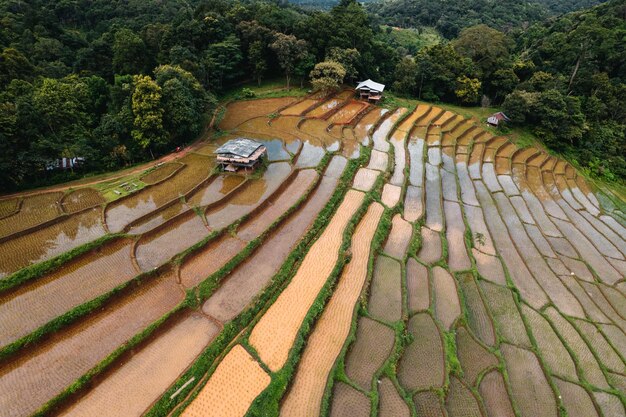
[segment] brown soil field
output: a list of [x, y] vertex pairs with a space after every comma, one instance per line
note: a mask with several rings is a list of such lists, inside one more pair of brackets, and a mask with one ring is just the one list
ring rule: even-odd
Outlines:
[[209, 276], [217, 271], [223, 266], [246, 246], [246, 242], [239, 239], [228, 234], [225, 234], [213, 242], [206, 245], [200, 250], [188, 258], [186, 258], [180, 268], [180, 279], [181, 283], [184, 287], [189, 289], [199, 284]]
[[626, 297], [617, 290], [613, 288], [603, 284], [598, 284], [598, 286], [606, 298], [615, 310], [622, 318], [626, 318]]
[[[579, 257], [577, 253], [573, 246], [565, 239], [561, 237], [550, 237], [546, 237], [546, 238], [555, 252], [559, 255], [566, 257], [573, 258]], [[592, 274], [588, 272], [579, 277], [584, 278], [587, 276]], [[545, 236], [545, 229], [543, 232]], [[586, 280], [592, 280], [591, 278]]]
[[64, 212], [68, 213], [72, 213], [92, 207], [103, 204], [105, 201], [104, 197], [96, 190], [91, 188], [83, 188], [71, 192], [63, 197], [61, 201], [61, 206]]
[[11, 292], [0, 295], [0, 346], [4, 346], [30, 333], [51, 320], [75, 307], [99, 296], [134, 277], [137, 273], [131, 262], [131, 240], [121, 239], [112, 242], [71, 261], [55, 271], [35, 280], [31, 281]]
[[319, 102], [319, 100], [311, 99], [306, 99], [298, 103], [296, 103], [281, 111], [280, 115], [291, 116], [299, 116], [306, 110]]
[[376, 260], [371, 284], [368, 308], [369, 313], [374, 317], [381, 320], [389, 322], [394, 322], [402, 319], [402, 291], [401, 266], [399, 262], [385, 256], [378, 256]]
[[497, 366], [499, 362], [496, 356], [491, 353], [477, 342], [468, 330], [461, 326], [457, 331], [456, 339], [457, 345], [457, 354], [463, 370], [464, 371], [463, 378], [469, 386], [474, 386], [479, 375], [484, 371], [489, 368]]
[[611, 374], [613, 373], [609, 374], [609, 378], [611, 385], [615, 387], [618, 390], [622, 392], [626, 392], [626, 376], [618, 374]]
[[334, 109], [340, 104], [343, 100], [337, 97], [328, 100], [306, 113], [306, 117], [315, 118], [321, 118]]
[[317, 144], [315, 144], [309, 141], [305, 141], [302, 149], [296, 161], [296, 167], [301, 168], [313, 168], [317, 166], [323, 157], [325, 152], [323, 147]]
[[424, 209], [422, 199], [423, 192], [422, 188], [411, 186], [407, 186], [406, 193], [404, 203], [404, 219], [410, 222], [414, 222], [421, 218], [423, 214]]
[[249, 353], [240, 345], [236, 345], [223, 359], [193, 402], [181, 414], [185, 417], [243, 417], [253, 401], [269, 384], [271, 379]]
[[409, 258], [407, 262], [406, 269], [408, 307], [410, 312], [415, 312], [428, 309], [430, 304], [430, 295], [428, 271], [426, 267], [420, 264], [412, 258]]
[[324, 147], [330, 152], [339, 150], [341, 143], [341, 127], [337, 126], [333, 129], [328, 130], [328, 125], [326, 121], [322, 119], [315, 119], [309, 118], [297, 124], [294, 133], [297, 137], [302, 137], [302, 135], [306, 135], [302, 140], [308, 140], [309, 142], [318, 146]]
[[506, 363], [513, 398], [517, 404], [522, 414], [530, 416], [557, 416], [557, 406], [554, 394], [547, 380], [535, 355], [531, 352], [512, 345], [504, 344], [500, 346]]
[[402, 186], [404, 183], [404, 172], [406, 164], [406, 158], [404, 134], [403, 134], [402, 138], [391, 138], [390, 142], [394, 149], [394, 159], [393, 174], [389, 181], [389, 183], [398, 186]]
[[369, 259], [371, 248], [371, 242], [384, 209], [379, 203], [373, 203], [363, 218], [359, 223], [353, 236], [351, 248], [352, 256], [350, 263], [344, 269], [333, 293], [307, 342], [306, 347], [301, 357], [292, 383], [289, 391], [282, 403], [280, 416], [315, 416], [319, 414], [327, 379], [336, 360], [342, 349], [350, 330], [355, 307], [367, 277]]
[[20, 197], [11, 198], [5, 199], [0, 200], [0, 219], [10, 216], [18, 212], [21, 199]]
[[164, 263], [178, 253], [207, 237], [209, 232], [201, 218], [193, 211], [188, 211], [187, 213], [167, 223], [167, 225], [159, 230], [143, 236], [141, 240], [137, 243], [135, 254], [139, 267], [144, 271], [149, 271]]
[[348, 415], [356, 417], [366, 417], [370, 416], [371, 405], [368, 397], [346, 384], [338, 381], [333, 388], [333, 395], [329, 415], [332, 417], [344, 417]]
[[384, 172], [387, 170], [388, 164], [388, 155], [387, 153], [375, 150], [372, 150], [369, 163], [367, 167], [369, 169], [378, 170]]
[[352, 190], [347, 193], [345, 198], [319, 239], [313, 244], [290, 283], [255, 326], [250, 335], [250, 343], [258, 352], [260, 357], [268, 366], [271, 370], [275, 371], [281, 368], [285, 362], [299, 328], [307, 312], [332, 271], [338, 258], [338, 251], [341, 244], [343, 231], [352, 216], [363, 201], [364, 194]]
[[610, 321], [579, 283], [575, 277], [570, 275], [560, 276], [562, 281], [579, 300], [586, 312], [589, 318], [600, 323], [606, 323]]
[[356, 384], [364, 390], [368, 391], [371, 389], [373, 376], [388, 358], [392, 351], [395, 341], [394, 331], [390, 328], [378, 322], [366, 317], [360, 317], [357, 325], [356, 340], [350, 348], [346, 356], [345, 365], [346, 375]]
[[472, 249], [472, 253], [475, 259], [477, 269], [481, 277], [499, 285], [506, 285], [506, 280], [503, 267], [501, 261], [497, 257], [488, 255], [475, 249]]
[[233, 102], [228, 105], [226, 111], [224, 118], [219, 122], [219, 128], [225, 130], [230, 130], [236, 127], [245, 121], [255, 117], [264, 116], [271, 114], [280, 108], [288, 105], [298, 100], [294, 97], [284, 97], [280, 98], [273, 98], [254, 100]]
[[491, 192], [495, 193], [503, 190], [498, 181], [493, 163], [483, 163], [482, 168], [482, 178], [484, 183]]
[[408, 323], [408, 331], [414, 338], [411, 344], [406, 347], [398, 365], [397, 373], [399, 381], [404, 388], [410, 391], [441, 387], [444, 383], [445, 374], [444, 353], [441, 335], [437, 326], [429, 314], [425, 313], [419, 313], [411, 318]]
[[398, 203], [401, 195], [402, 189], [397, 186], [389, 184], [385, 184], [382, 194], [381, 199], [382, 203], [388, 207], [391, 208], [395, 207]]
[[588, 342], [591, 347], [597, 354], [604, 365], [610, 370], [617, 373], [626, 374], [626, 365], [613, 348], [609, 345], [607, 341], [594, 324], [588, 322], [583, 320], [576, 320], [575, 323], [582, 335]]
[[367, 104], [356, 100], [351, 100], [347, 105], [343, 107], [335, 113], [328, 119], [328, 123], [347, 124], [351, 122], [359, 112], [367, 107]]
[[172, 218], [180, 214], [184, 211], [189, 210], [189, 207], [180, 201], [163, 209], [156, 209], [153, 213], [134, 223], [127, 229], [129, 234], [134, 235], [142, 234], [147, 232], [166, 222]]
[[236, 195], [226, 203], [213, 208], [208, 209], [205, 214], [208, 225], [213, 230], [219, 230], [228, 226], [243, 216], [251, 212], [266, 200], [290, 177], [291, 171], [291, 166], [285, 162], [278, 162], [269, 165], [262, 178], [249, 181], [241, 191], [238, 191]]
[[602, 281], [610, 285], [612, 285], [621, 279], [621, 275], [606, 260], [587, 238], [574, 226], [570, 223], [554, 218], [554, 222], [564, 235], [580, 254], [598, 274]]
[[484, 403], [487, 417], [514, 417], [515, 415], [505, 386], [503, 377], [499, 371], [495, 370], [486, 374], [481, 381], [479, 388], [479, 392]]
[[459, 204], [454, 202], [444, 201], [444, 210], [446, 218], [446, 237], [448, 245], [448, 265], [451, 271], [470, 270], [471, 264], [465, 244], [465, 225], [463, 221], [463, 216]]
[[433, 268], [433, 286], [435, 309], [434, 309], [436, 318], [441, 322], [445, 329], [450, 329], [455, 320], [461, 315], [461, 310], [455, 280], [449, 272], [439, 266]]
[[429, 147], [427, 151], [427, 162], [433, 166], [438, 167], [442, 164], [441, 148], [439, 147]]
[[443, 214], [441, 188], [441, 181], [438, 168], [429, 164], [426, 164], [426, 222], [426, 226], [435, 231], [442, 231], [444, 223]]
[[537, 342], [538, 348], [541, 355], [546, 364], [550, 369], [551, 373], [573, 380], [577, 380], [576, 368], [572, 359], [560, 340], [548, 322], [538, 313], [525, 305], [522, 305], [522, 312]]
[[396, 214], [392, 220], [392, 228], [384, 247], [384, 252], [389, 255], [397, 259], [403, 259], [405, 255], [412, 236], [412, 228], [411, 224], [402, 219], [401, 214]]
[[440, 171], [442, 183], [442, 189], [444, 202], [454, 202], [458, 203], [456, 178], [454, 173], [450, 172], [445, 169], [441, 169]]
[[380, 118], [390, 110], [384, 108], [376, 107], [370, 111], [355, 125], [354, 132], [356, 138], [361, 140], [364, 145], [369, 145], [369, 135], [370, 131]]
[[577, 358], [579, 367], [583, 371], [588, 382], [600, 388], [609, 388], [606, 379], [601, 371], [598, 363], [587, 345], [572, 325], [559, 314], [554, 308], [551, 307], [545, 310], [548, 317], [569, 348], [573, 351]]
[[314, 170], [303, 170], [298, 172], [294, 180], [277, 196], [270, 198], [269, 203], [263, 210], [253, 216], [241, 226], [237, 229], [237, 235], [241, 240], [250, 241], [261, 235], [274, 222], [285, 212], [289, 210], [314, 184], [319, 179], [319, 174]]
[[618, 327], [608, 324], [600, 324], [601, 331], [622, 356], [622, 357], [626, 357], [626, 336]]
[[554, 380], [562, 398], [563, 404], [567, 413], [568, 417], [591, 417], [598, 416], [594, 405], [588, 393], [581, 386], [556, 378]]
[[476, 282], [471, 274], [466, 273], [460, 276], [458, 281], [463, 294], [463, 298], [467, 312], [468, 325], [473, 332], [485, 344], [491, 346], [495, 345], [495, 330], [477, 286]]
[[584, 281], [578, 280], [577, 282], [582, 286], [585, 292], [593, 301], [599, 308], [599, 309], [625, 332], [626, 332], [626, 323], [617, 313], [607, 300], [597, 285], [592, 284]]
[[417, 412], [419, 417], [447, 417], [444, 409], [440, 402], [439, 396], [435, 392], [429, 391], [424, 391], [416, 393], [413, 397], [413, 401], [416, 407]]
[[418, 254], [418, 256], [423, 262], [431, 264], [436, 262], [441, 259], [442, 255], [442, 250], [441, 235], [437, 232], [427, 228], [426, 226], [421, 228], [422, 239], [421, 248]]
[[[461, 198], [467, 208], [468, 204], [470, 206], [479, 206], [479, 203], [477, 199], [473, 183], [468, 171], [467, 164], [463, 161], [458, 161], [457, 159], [456, 165], [457, 180], [458, 180], [460, 188], [460, 192]], [[460, 156], [457, 153], [457, 158]]]
[[328, 177], [323, 177], [322, 181], [304, 205], [273, 233], [253, 255], [240, 265], [230, 274], [226, 277], [221, 285], [216, 291], [205, 303], [203, 307], [204, 312], [224, 323], [231, 320], [243, 310], [266, 285], [278, 271], [289, 254], [313, 222], [315, 218], [330, 198], [336, 186], [336, 179]]
[[97, 415], [106, 409], [106, 416], [141, 416], [194, 360], [218, 333], [219, 329], [216, 324], [199, 314], [189, 314], [169, 328], [132, 356], [129, 360], [109, 374], [105, 379], [95, 386], [63, 415], [78, 416]]
[[185, 194], [198, 184], [205, 180], [213, 168], [215, 163], [213, 158], [191, 153], [177, 161], [186, 165], [172, 179], [145, 189], [109, 204], [106, 209], [106, 221], [110, 232], [117, 232], [123, 229], [127, 224], [178, 197]]
[[119, 346], [170, 310], [183, 300], [184, 294], [177, 286], [171, 274], [155, 279], [146, 283], [130, 294], [109, 305], [88, 318], [66, 328], [12, 361], [0, 371], [0, 392], [12, 394], [8, 396], [0, 395], [0, 410], [5, 410], [7, 415], [29, 415], [59, 393], [87, 371], [96, 365]]
[[476, 398], [472, 393], [460, 380], [455, 377], [451, 377], [449, 389], [446, 401], [446, 407], [449, 417], [483, 417], [480, 406]]
[[411, 416], [410, 409], [398, 392], [392, 381], [388, 378], [383, 378], [378, 385], [379, 389], [379, 406], [378, 415], [381, 417], [407, 417]]
[[344, 157], [339, 155], [334, 155], [324, 173], [325, 176], [335, 178], [340, 178], [345, 169], [348, 160]]
[[547, 303], [548, 299], [533, 277], [517, 251], [494, 203], [485, 186], [480, 182], [475, 182], [477, 192], [484, 214], [485, 221], [486, 221], [495, 244], [507, 267], [512, 280], [522, 296], [533, 308], [540, 308]]
[[593, 394], [596, 400], [596, 401], [605, 417], [608, 416], [622, 416], [626, 415], [626, 412], [624, 406], [621, 402], [618, 397], [610, 394], [599, 392], [594, 392]]
[[355, 159], [359, 157], [361, 152], [360, 147], [361, 142], [367, 139], [362, 137], [358, 139], [355, 137], [353, 127], [343, 127], [343, 139], [341, 152], [344, 157], [351, 159]]
[[520, 253], [533, 276], [559, 309], [567, 314], [577, 317], [584, 317], [584, 313], [576, 298], [571, 294], [551, 270], [526, 233], [525, 230], [517, 217], [508, 199], [502, 194], [496, 194], [496, 199], [504, 220], [508, 227], [509, 232], [513, 239]]
[[365, 192], [370, 191], [377, 179], [380, 174], [380, 172], [367, 169], [368, 168], [360, 168], [357, 172], [354, 178], [353, 183], [353, 188], [358, 190], [365, 191]]
[[186, 202], [191, 206], [205, 206], [214, 203], [229, 194], [243, 183], [246, 179], [245, 177], [236, 175], [219, 175], [212, 180], [209, 184], [201, 188], [190, 197]]
[[521, 196], [511, 196], [510, 200], [521, 221], [526, 224], [524, 226], [532, 225], [536, 224], [524, 200]]
[[383, 121], [373, 133], [372, 138], [374, 146], [374, 149], [384, 152], [388, 152], [390, 146], [388, 140], [387, 142], [387, 137], [391, 131], [396, 122], [403, 116], [407, 109], [403, 108], [400, 108], [395, 111]]
[[[525, 227], [527, 233], [532, 240], [539, 251], [544, 257], [549, 258], [557, 258], [556, 254], [553, 250], [546, 238], [544, 237], [539, 228], [533, 225], [526, 224]], [[546, 259], [546, 260], [551, 267], [551, 259]], [[515, 204], [518, 203], [511, 201]]]
[[427, 105], [419, 104], [410, 115], [403, 120], [394, 133], [394, 137], [400, 138], [399, 133], [403, 133], [406, 135], [411, 129], [417, 120], [418, 119], [425, 116], [428, 111], [430, 111], [431, 107]]
[[175, 162], [167, 163], [159, 166], [150, 172], [140, 177], [141, 181], [149, 185], [157, 183], [167, 178], [185, 166], [185, 165]]
[[0, 238], [16, 232], [21, 231], [58, 217], [61, 213], [58, 203], [63, 196], [63, 192], [52, 192], [32, 195], [23, 198], [18, 212], [5, 218], [0, 219]]
[[436, 126], [440, 126], [450, 119], [457, 116], [456, 115], [456, 114], [450, 111], [446, 111], [438, 117], [436, 119], [432, 120], [432, 124]]
[[419, 187], [423, 187], [424, 175], [424, 163], [423, 159], [424, 155], [424, 143], [423, 139], [418, 139], [416, 142], [410, 141], [407, 146], [408, 148], [410, 163], [409, 170], [409, 181], [411, 185]]
[[498, 329], [504, 339], [519, 346], [530, 348], [531, 345], [527, 335], [525, 327], [510, 290], [506, 288], [483, 281], [480, 281], [481, 287], [484, 294], [484, 299], [494, 318]]
[[10, 274], [29, 265], [47, 260], [79, 246], [95, 240], [106, 234], [102, 221], [100, 208], [94, 208], [78, 214], [67, 217], [59, 222], [4, 242], [0, 243], [0, 252], [2, 256], [0, 260], [0, 277]]

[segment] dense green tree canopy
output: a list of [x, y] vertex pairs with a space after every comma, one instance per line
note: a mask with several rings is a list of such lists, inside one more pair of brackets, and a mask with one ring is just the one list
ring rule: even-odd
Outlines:
[[[549, 16], [598, 3], [594, 0], [505, 2], [448, 0], [388, 0], [367, 8], [355, 0], [337, 0], [328, 11], [303, 9], [281, 2], [254, 0], [243, 2], [227, 0], [81, 0], [60, 2], [48, 0], [0, 1], [0, 147], [0, 187], [5, 190], [65, 180], [75, 174], [45, 171], [46, 163], [65, 156], [83, 156], [88, 161], [82, 172], [111, 169], [150, 158], [197, 137], [218, 95], [240, 83], [282, 74], [303, 83], [318, 62], [333, 61], [344, 67], [346, 83], [369, 78], [388, 84], [397, 93], [427, 100], [473, 105], [481, 101], [504, 106], [514, 121], [528, 123], [553, 149], [569, 153], [598, 174], [625, 178], [626, 64], [624, 57], [625, 9], [623, 0], [615, 0], [595, 8], [545, 20]], [[390, 41], [393, 28], [381, 29], [382, 21], [397, 26], [414, 26], [402, 44]], [[428, 42], [419, 39], [425, 32], [432, 35]]]

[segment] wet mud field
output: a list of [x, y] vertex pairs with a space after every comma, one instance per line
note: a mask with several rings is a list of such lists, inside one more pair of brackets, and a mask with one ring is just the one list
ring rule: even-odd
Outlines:
[[[626, 225], [617, 194], [603, 192], [565, 161], [534, 147], [519, 148], [505, 136], [494, 136], [476, 122], [434, 105], [386, 109], [357, 100], [349, 89], [331, 94], [239, 101], [228, 104], [219, 125], [224, 135], [138, 177], [145, 187], [108, 202], [96, 187], [18, 196], [0, 200], [0, 377], [0, 416], [69, 415], [141, 416], [159, 407], [159, 416], [174, 412], [189, 416], [243, 416], [269, 401], [280, 416], [562, 416], [617, 417], [626, 416]], [[215, 169], [214, 149], [228, 139], [241, 136], [257, 139], [268, 147], [268, 160], [258, 172], [228, 174]]]

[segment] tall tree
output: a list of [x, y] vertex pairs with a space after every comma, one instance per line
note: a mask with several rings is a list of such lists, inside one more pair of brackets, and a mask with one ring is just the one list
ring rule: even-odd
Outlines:
[[143, 73], [146, 69], [146, 47], [141, 37], [129, 29], [121, 29], [115, 33], [113, 46], [112, 50], [113, 54], [113, 68], [117, 74], [138, 74]]
[[311, 82], [315, 90], [328, 91], [338, 90], [343, 82], [343, 80], [346, 75], [346, 71], [340, 63], [333, 61], [325, 61], [315, 65], [314, 69], [310, 73]]
[[287, 88], [289, 91], [290, 87], [290, 80], [298, 61], [305, 57], [307, 52], [307, 45], [305, 41], [297, 38], [292, 35], [287, 35], [283, 33], [277, 33], [275, 36], [274, 42], [270, 44], [270, 48], [277, 54], [278, 61], [286, 76]]
[[164, 112], [161, 101], [162, 97], [162, 90], [160, 86], [148, 76], [137, 75], [133, 77], [134, 85], [134, 91], [132, 97], [132, 107], [134, 118], [133, 129], [131, 133], [134, 140], [144, 149], [149, 149], [152, 153], [152, 146], [160, 147], [167, 143], [167, 133], [164, 128], [163, 123], [163, 116]]

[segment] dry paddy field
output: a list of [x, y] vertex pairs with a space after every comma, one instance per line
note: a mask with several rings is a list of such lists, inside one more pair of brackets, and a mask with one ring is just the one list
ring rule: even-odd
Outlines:
[[[363, 103], [346, 90], [334, 94], [238, 101], [227, 105], [219, 126], [227, 134], [193, 148], [183, 156], [117, 182], [131, 184], [114, 198], [108, 183], [63, 191], [32, 193], [0, 199], [0, 417], [39, 415], [113, 416], [249, 416], [626, 417], [626, 225], [622, 214], [626, 205], [603, 185], [601, 190], [564, 161], [532, 146], [522, 149], [504, 136], [494, 137], [474, 121], [433, 105], [386, 109]], [[261, 171], [252, 175], [217, 173], [212, 152], [227, 139], [239, 136], [256, 138], [267, 146], [270, 156]]]

